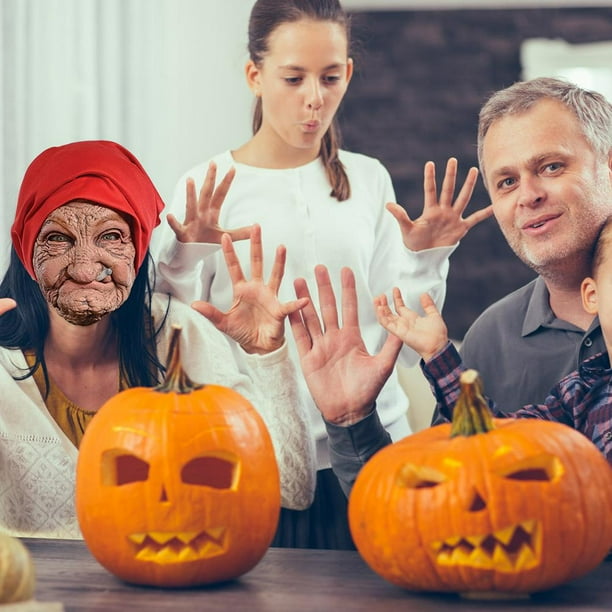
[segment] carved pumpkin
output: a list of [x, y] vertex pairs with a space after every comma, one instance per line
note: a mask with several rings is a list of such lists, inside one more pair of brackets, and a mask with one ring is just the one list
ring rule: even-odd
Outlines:
[[108, 570], [127, 582], [169, 587], [203, 584], [229, 580], [252, 569], [265, 553], [274, 536], [280, 510], [280, 479], [271, 440], [264, 422], [249, 402], [234, 390], [214, 385], [194, 386], [181, 368], [178, 349], [180, 330], [175, 328], [171, 342], [166, 382], [158, 388], [133, 388], [119, 393], [103, 406], [87, 428], [80, 447], [77, 467], [76, 496], [77, 517], [86, 543], [93, 556]]
[[411, 590], [445, 591], [483, 595], [484, 591], [517, 595], [547, 589], [589, 572], [601, 562], [612, 546], [612, 469], [598, 449], [582, 434], [559, 423], [529, 419], [493, 419], [481, 394], [481, 382], [473, 369], [461, 377], [461, 395], [454, 410], [453, 424], [440, 425], [419, 432], [382, 449], [362, 468], [349, 497], [349, 519], [351, 531], [359, 552], [374, 571], [392, 583]]

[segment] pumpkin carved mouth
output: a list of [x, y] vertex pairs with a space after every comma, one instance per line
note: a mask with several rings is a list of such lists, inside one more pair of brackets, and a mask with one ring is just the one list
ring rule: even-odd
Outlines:
[[129, 540], [134, 544], [136, 549], [135, 558], [142, 561], [148, 561], [161, 564], [182, 563], [212, 557], [226, 552], [226, 527], [216, 527], [200, 532], [156, 532], [136, 533], [129, 535]]
[[432, 544], [436, 561], [439, 565], [454, 566], [460, 565], [475, 567], [481, 569], [492, 569], [503, 572], [513, 572], [530, 568], [539, 564], [541, 544], [541, 531], [539, 521], [528, 520], [507, 527], [489, 534], [466, 536], [454, 536]]

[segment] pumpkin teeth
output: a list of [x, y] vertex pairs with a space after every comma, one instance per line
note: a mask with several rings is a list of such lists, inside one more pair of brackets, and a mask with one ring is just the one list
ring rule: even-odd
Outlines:
[[186, 542], [181, 536], [185, 534], [181, 534], [172, 532], [149, 532], [148, 536], [154, 540], [159, 544], [165, 544], [174, 538], [180, 539], [185, 543], [186, 543], [193, 538], [191, 537]]
[[142, 544], [147, 534], [145, 533], [133, 533], [135, 534], [131, 534], [128, 536], [129, 540], [130, 540], [136, 544]]
[[433, 548], [434, 552], [438, 553], [442, 547], [444, 543], [445, 542], [439, 541], [435, 541], [431, 543], [431, 547]]
[[540, 538], [539, 523], [534, 520], [528, 520], [485, 535], [457, 536], [450, 537], [442, 541], [435, 541], [430, 545], [436, 556], [437, 563], [441, 565], [461, 565], [507, 572], [533, 567], [539, 560]]
[[[491, 563], [491, 558], [487, 552], [480, 548], [474, 548], [474, 550], [470, 553], [469, 557], [469, 561], [470, 565], [477, 567], [488, 567]], [[457, 563], [464, 564], [465, 558]]]
[[226, 527], [215, 527], [201, 532], [160, 532], [138, 533], [131, 534], [129, 538], [136, 546], [135, 556], [137, 560], [157, 563], [162, 565], [180, 562], [193, 561], [217, 555], [225, 552], [226, 544]]
[[478, 536], [466, 536], [465, 539], [468, 542], [475, 548], [479, 547], [486, 536], [476, 535]]
[[510, 542], [514, 534], [516, 526], [510, 526], [503, 529], [496, 531], [494, 535], [496, 539], [502, 543], [507, 546]]
[[462, 538], [461, 536], [451, 536], [442, 543], [454, 548], [456, 546], [461, 542]]
[[528, 534], [533, 535], [535, 531], [537, 526], [537, 522], [534, 520], [527, 520], [523, 521], [520, 525]]
[[189, 544], [193, 539], [197, 537], [198, 533], [198, 532], [191, 531], [189, 532], [177, 532], [177, 533], [173, 535], [185, 544]]
[[217, 541], [217, 542], [221, 541], [222, 538], [225, 531], [225, 527], [218, 527], [216, 528], [209, 528], [206, 532], [209, 537], [213, 540]]

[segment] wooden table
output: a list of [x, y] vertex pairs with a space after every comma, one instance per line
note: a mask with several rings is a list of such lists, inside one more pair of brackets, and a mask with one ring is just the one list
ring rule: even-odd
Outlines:
[[219, 586], [190, 589], [167, 590], [127, 585], [108, 573], [91, 555], [82, 541], [30, 539], [22, 539], [33, 556], [37, 574], [36, 600], [47, 602], [61, 602], [66, 611], [131, 611], [135, 610], [162, 611], [196, 610], [232, 612], [248, 611], [313, 612], [377, 611], [426, 612], [442, 612], [462, 610], [495, 611], [537, 610], [544, 612], [555, 610], [576, 612], [612, 610], [612, 559], [608, 559], [587, 576], [546, 593], [537, 594], [525, 599], [510, 601], [474, 601], [451, 595], [409, 593], [386, 582], [372, 571], [354, 551], [301, 550], [272, 548], [254, 569], [235, 581]]

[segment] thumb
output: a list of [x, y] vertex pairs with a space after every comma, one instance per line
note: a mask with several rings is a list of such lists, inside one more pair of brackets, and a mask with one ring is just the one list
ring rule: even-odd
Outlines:
[[193, 302], [191, 305], [192, 308], [201, 314], [211, 322], [219, 330], [223, 331], [224, 313], [208, 302], [199, 300]]
[[391, 333], [389, 333], [381, 350], [378, 355], [379, 360], [381, 361], [385, 370], [388, 369], [390, 373], [394, 366], [403, 344], [402, 340], [398, 337]]
[[386, 204], [386, 208], [392, 215], [396, 220], [403, 231], [408, 231], [412, 228], [414, 224], [406, 211], [402, 206], [396, 203], [390, 202]]
[[439, 314], [439, 311], [433, 300], [429, 294], [425, 293], [420, 296], [420, 302], [425, 314], [430, 315], [435, 315]]

